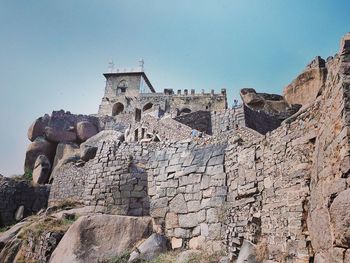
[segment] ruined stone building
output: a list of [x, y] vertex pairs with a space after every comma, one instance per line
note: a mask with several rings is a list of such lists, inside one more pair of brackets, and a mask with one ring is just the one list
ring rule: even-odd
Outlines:
[[150, 111], [156, 111], [157, 117], [161, 117], [166, 113], [175, 113], [177, 116], [186, 113], [197, 111], [214, 111], [227, 109], [226, 89], [222, 89], [221, 94], [215, 94], [213, 89], [210, 94], [204, 93], [204, 89], [201, 93], [196, 94], [194, 89], [191, 89], [190, 94], [186, 88], [184, 91], [178, 90], [176, 95], [172, 89], [165, 89], [162, 93], [156, 92], [144, 71], [140, 70], [136, 71], [131, 70], [129, 71], [108, 73], [104, 74], [106, 81], [105, 94], [100, 105], [99, 110], [99, 115], [106, 115], [115, 116], [121, 114], [129, 114], [133, 115], [135, 121], [140, 121], [142, 115]]
[[[241, 96], [243, 105], [233, 109], [227, 107], [226, 91], [216, 94], [166, 90], [162, 93], [157, 93], [144, 72], [115, 72], [105, 74], [106, 82], [105, 92], [98, 114], [89, 116], [60, 111], [38, 118], [29, 129], [28, 136], [31, 142], [26, 153], [25, 169], [33, 172], [34, 183], [49, 184], [50, 191], [48, 204], [52, 206], [66, 200], [74, 201], [96, 213], [142, 217], [150, 217], [152, 221], [152, 231], [169, 239], [172, 249], [200, 249], [210, 252], [224, 253], [230, 263], [242, 256], [246, 244], [250, 244], [252, 256], [264, 263], [288, 262], [309, 263], [350, 262], [350, 189], [349, 185], [350, 163], [350, 34], [342, 39], [339, 52], [326, 60], [316, 57], [294, 81], [283, 89], [283, 95], [259, 93], [252, 89], [241, 89]], [[6, 221], [18, 207], [0, 206], [0, 216], [6, 212]], [[36, 256], [42, 258], [43, 249], [31, 249]], [[193, 129], [205, 132], [203, 136], [193, 136]], [[65, 251], [58, 242], [57, 250]]]

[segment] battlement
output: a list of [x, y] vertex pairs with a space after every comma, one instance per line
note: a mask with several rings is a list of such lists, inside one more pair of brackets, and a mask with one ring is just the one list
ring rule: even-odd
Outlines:
[[135, 114], [135, 120], [140, 120], [143, 112], [151, 110], [158, 111], [157, 115], [167, 113], [174, 113], [179, 114], [202, 110], [203, 111], [211, 111], [227, 109], [226, 89], [221, 89], [221, 93], [215, 93], [214, 88], [208, 94], [202, 89], [200, 93], [196, 93], [195, 89], [190, 89], [179, 90], [175, 93], [173, 89], [164, 89], [163, 92], [156, 92], [144, 71], [142, 67], [138, 69], [111, 70], [111, 72], [104, 74], [106, 81], [105, 94], [99, 108], [99, 115], [104, 115], [115, 116], [121, 114]]
[[213, 89], [209, 92], [211, 93], [205, 93], [205, 91], [203, 88], [200, 93], [196, 93], [196, 90], [194, 89], [189, 89], [191, 90], [185, 89], [184, 90], [178, 89], [176, 93], [176, 95], [173, 89], [164, 89], [163, 95], [183, 96], [223, 96], [221, 95], [225, 96], [226, 94], [226, 89], [221, 89], [221, 92], [219, 93], [215, 93], [215, 90]]

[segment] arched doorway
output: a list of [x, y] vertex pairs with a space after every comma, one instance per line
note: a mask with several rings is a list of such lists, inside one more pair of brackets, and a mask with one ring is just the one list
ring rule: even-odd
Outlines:
[[115, 116], [123, 112], [124, 110], [124, 105], [122, 103], [118, 102], [119, 103], [114, 104], [112, 110], [112, 116]]
[[191, 113], [191, 109], [187, 108], [182, 108], [180, 112], [179, 111], [179, 115], [181, 115]]
[[143, 108], [143, 112], [144, 112], [152, 108], [153, 106], [153, 104], [152, 103], [148, 103], [146, 104], [145, 104]]

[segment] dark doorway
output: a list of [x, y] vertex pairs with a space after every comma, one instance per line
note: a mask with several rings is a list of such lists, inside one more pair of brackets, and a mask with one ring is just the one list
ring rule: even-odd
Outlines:
[[124, 105], [122, 103], [118, 102], [119, 103], [114, 104], [112, 110], [112, 116], [115, 116], [123, 112], [124, 110]]
[[137, 108], [135, 110], [135, 121], [138, 122], [141, 120], [141, 110]]

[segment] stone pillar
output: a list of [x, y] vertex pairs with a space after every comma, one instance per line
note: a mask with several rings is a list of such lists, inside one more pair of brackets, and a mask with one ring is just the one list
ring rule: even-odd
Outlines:
[[195, 89], [191, 89], [191, 95], [195, 95]]
[[211, 93], [211, 95], [214, 95], [214, 90], [212, 88]]

